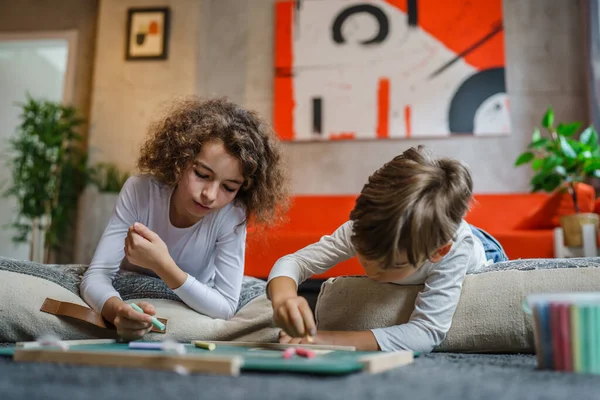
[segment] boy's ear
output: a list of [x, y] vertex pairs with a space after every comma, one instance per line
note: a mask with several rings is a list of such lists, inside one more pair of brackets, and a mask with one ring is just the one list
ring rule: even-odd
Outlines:
[[444, 256], [448, 254], [448, 253], [451, 249], [452, 245], [451, 241], [445, 245], [437, 249], [434, 253], [429, 259], [430, 262], [435, 263], [441, 261]]

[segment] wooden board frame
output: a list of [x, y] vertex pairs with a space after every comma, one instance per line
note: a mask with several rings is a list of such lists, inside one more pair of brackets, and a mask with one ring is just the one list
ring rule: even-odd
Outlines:
[[191, 372], [235, 376], [239, 375], [241, 367], [243, 361], [241, 357], [201, 356], [187, 354], [183, 355], [159, 353], [154, 354], [133, 352], [129, 353], [80, 351], [74, 350], [64, 351], [53, 349], [17, 349], [14, 354], [13, 359], [17, 362], [37, 362], [97, 366], [156, 369], [161, 370], [176, 370], [180, 366]]
[[[109, 344], [110, 340], [103, 339], [99, 340], [86, 340], [66, 341], [71, 347], [66, 352], [55, 347], [36, 347], [36, 342], [19, 342], [15, 348], [13, 358], [15, 362], [38, 362], [80, 365], [152, 369], [176, 371], [181, 368], [192, 373], [204, 373], [233, 376], [238, 376], [244, 364], [244, 357], [235, 355], [184, 354], [141, 352], [120, 352], [109, 350], [101, 352], [82, 349], [77, 349], [78, 345]], [[363, 365], [362, 372], [370, 374], [374, 374], [390, 370], [394, 368], [410, 364], [414, 361], [414, 353], [410, 351], [398, 351], [394, 352], [372, 352], [358, 358], [358, 362]], [[346, 346], [306, 345], [271, 343], [243, 342], [208, 341], [201, 342], [225, 346], [282, 350], [292, 347], [301, 347], [314, 350], [346, 351], [351, 352], [357, 351], [354, 347]]]

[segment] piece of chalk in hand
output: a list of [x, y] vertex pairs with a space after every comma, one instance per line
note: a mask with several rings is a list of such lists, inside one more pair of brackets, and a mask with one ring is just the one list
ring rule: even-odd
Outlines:
[[[158, 329], [162, 331], [166, 330], [165, 329], [165, 325], [156, 318], [154, 317], [152, 317], [152, 324]], [[130, 304], [133, 309], [141, 313], [145, 313], [144, 312], [137, 304], [133, 303]]]

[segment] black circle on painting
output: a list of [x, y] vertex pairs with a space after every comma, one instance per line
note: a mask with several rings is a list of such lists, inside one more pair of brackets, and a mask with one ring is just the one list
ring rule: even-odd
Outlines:
[[370, 4], [360, 4], [346, 8], [337, 15], [332, 25], [332, 38], [335, 43], [340, 44], [344, 44], [346, 41], [342, 33], [342, 27], [345, 21], [354, 14], [361, 13], [367, 13], [375, 17], [379, 26], [379, 31], [374, 37], [359, 42], [363, 45], [369, 45], [383, 42], [389, 34], [389, 24], [388, 17], [381, 8]]
[[[448, 117], [449, 123], [449, 129], [452, 134], [472, 134], [474, 130], [476, 112], [485, 101], [492, 96], [501, 93], [506, 93], [505, 74], [505, 69], [502, 67], [497, 67], [480, 71], [472, 75], [461, 84], [455, 93], [450, 104]], [[499, 105], [494, 109], [498, 110]]]

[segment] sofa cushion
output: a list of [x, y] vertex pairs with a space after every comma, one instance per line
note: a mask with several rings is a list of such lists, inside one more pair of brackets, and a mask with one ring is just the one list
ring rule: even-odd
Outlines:
[[[537, 293], [577, 291], [600, 291], [600, 258], [578, 259], [542, 259], [511, 261], [494, 265], [476, 274], [468, 275], [464, 282], [461, 295], [449, 333], [436, 351], [465, 352], [534, 352], [534, 345], [531, 317], [522, 311], [522, 302], [528, 294]], [[413, 309], [416, 297], [423, 285], [409, 286], [377, 283], [365, 277], [341, 277], [328, 279], [323, 285], [315, 307], [318, 330], [363, 330], [391, 326], [408, 322]]]
[[542, 206], [546, 202], [549, 197], [547, 193], [508, 193], [506, 194], [475, 194], [470, 209], [465, 218], [468, 222], [489, 232], [508, 231], [514, 230], [521, 222], [525, 215], [530, 214], [532, 209], [536, 209]]
[[[11, 342], [33, 340], [45, 334], [53, 334], [64, 340], [100, 338], [115, 338], [116, 332], [112, 329], [103, 329], [77, 319], [45, 313], [39, 310], [46, 298], [74, 304], [88, 308], [87, 304], [80, 298], [78, 288], [81, 277], [87, 267], [79, 265], [45, 265], [0, 257], [0, 342]], [[160, 279], [131, 273], [118, 274], [113, 284], [126, 302], [148, 301], [156, 307], [156, 316], [168, 319], [166, 334], [150, 332], [143, 339], [156, 342], [167, 336], [175, 340], [187, 342], [193, 340], [236, 340], [270, 342], [276, 340], [278, 331], [272, 320], [272, 310], [270, 302], [264, 294], [265, 282], [251, 278], [245, 278], [237, 313], [229, 320], [214, 319], [200, 314], [187, 307]]]
[[510, 260], [533, 258], [552, 258], [554, 255], [554, 247], [553, 230], [549, 229], [547, 230], [523, 230], [501, 231], [494, 231], [490, 232], [503, 246]]

